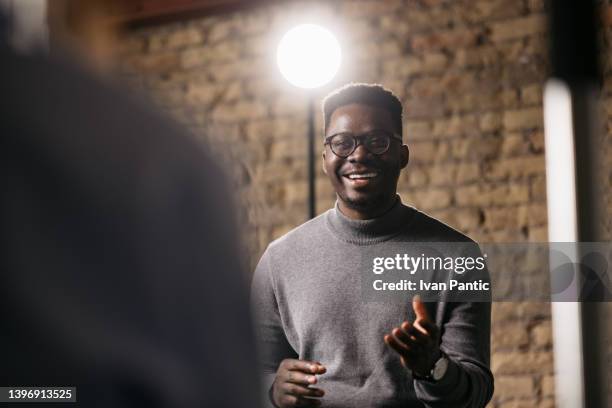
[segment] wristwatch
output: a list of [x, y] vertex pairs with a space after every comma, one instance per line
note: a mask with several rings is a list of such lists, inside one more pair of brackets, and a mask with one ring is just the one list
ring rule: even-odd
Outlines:
[[413, 373], [413, 376], [415, 379], [428, 381], [435, 382], [439, 381], [443, 378], [447, 371], [449, 363], [449, 359], [444, 352], [440, 351], [440, 356], [429, 373], [425, 376], [420, 376]]

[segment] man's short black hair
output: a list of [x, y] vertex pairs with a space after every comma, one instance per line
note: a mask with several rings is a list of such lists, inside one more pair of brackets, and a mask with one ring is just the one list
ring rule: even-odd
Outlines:
[[397, 132], [401, 137], [402, 133], [402, 105], [399, 99], [389, 90], [379, 84], [357, 83], [350, 83], [333, 91], [324, 98], [323, 102], [324, 124], [324, 130], [327, 131], [331, 116], [337, 108], [354, 103], [359, 103], [381, 108], [389, 112]]

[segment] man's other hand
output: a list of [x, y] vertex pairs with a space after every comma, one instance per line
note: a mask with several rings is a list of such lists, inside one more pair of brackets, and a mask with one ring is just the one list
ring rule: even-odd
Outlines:
[[430, 319], [424, 304], [417, 295], [412, 300], [412, 306], [416, 315], [416, 320], [412, 323], [405, 321], [398, 327], [392, 328], [391, 333], [384, 335], [384, 342], [399, 354], [402, 365], [417, 375], [423, 377], [429, 375], [436, 362], [440, 357], [439, 340], [439, 330], [435, 323]]
[[311, 361], [292, 359], [286, 359], [281, 362], [277, 371], [275, 380], [272, 386], [271, 398], [273, 403], [279, 408], [298, 407], [317, 407], [321, 405], [321, 401], [314, 398], [321, 398], [324, 394], [324, 390], [308, 387], [318, 382], [316, 375], [325, 373], [326, 369], [321, 363]]

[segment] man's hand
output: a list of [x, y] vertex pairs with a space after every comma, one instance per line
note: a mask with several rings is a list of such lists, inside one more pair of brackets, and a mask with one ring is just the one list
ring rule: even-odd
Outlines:
[[322, 374], [326, 372], [326, 368], [318, 362], [293, 359], [286, 359], [281, 362], [277, 371], [275, 380], [272, 387], [272, 399], [274, 404], [280, 408], [295, 407], [316, 407], [321, 405], [321, 401], [313, 398], [324, 396], [324, 391], [317, 388], [309, 388], [309, 386], [317, 383], [317, 374]]
[[405, 321], [400, 326], [393, 329], [390, 334], [384, 335], [384, 342], [400, 355], [402, 365], [419, 376], [427, 376], [440, 356], [439, 343], [439, 330], [435, 323], [430, 319], [424, 304], [417, 295], [412, 300], [412, 306], [416, 315], [416, 320], [412, 323]]

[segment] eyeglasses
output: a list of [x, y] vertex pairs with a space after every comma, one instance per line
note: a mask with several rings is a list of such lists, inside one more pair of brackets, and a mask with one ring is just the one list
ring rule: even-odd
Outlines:
[[382, 130], [375, 130], [358, 136], [351, 133], [338, 133], [330, 136], [325, 139], [324, 145], [329, 144], [330, 148], [335, 155], [341, 158], [346, 158], [352, 154], [361, 143], [366, 149], [373, 154], [377, 155], [381, 155], [388, 151], [390, 146], [391, 138], [401, 141], [401, 136], [399, 135]]

